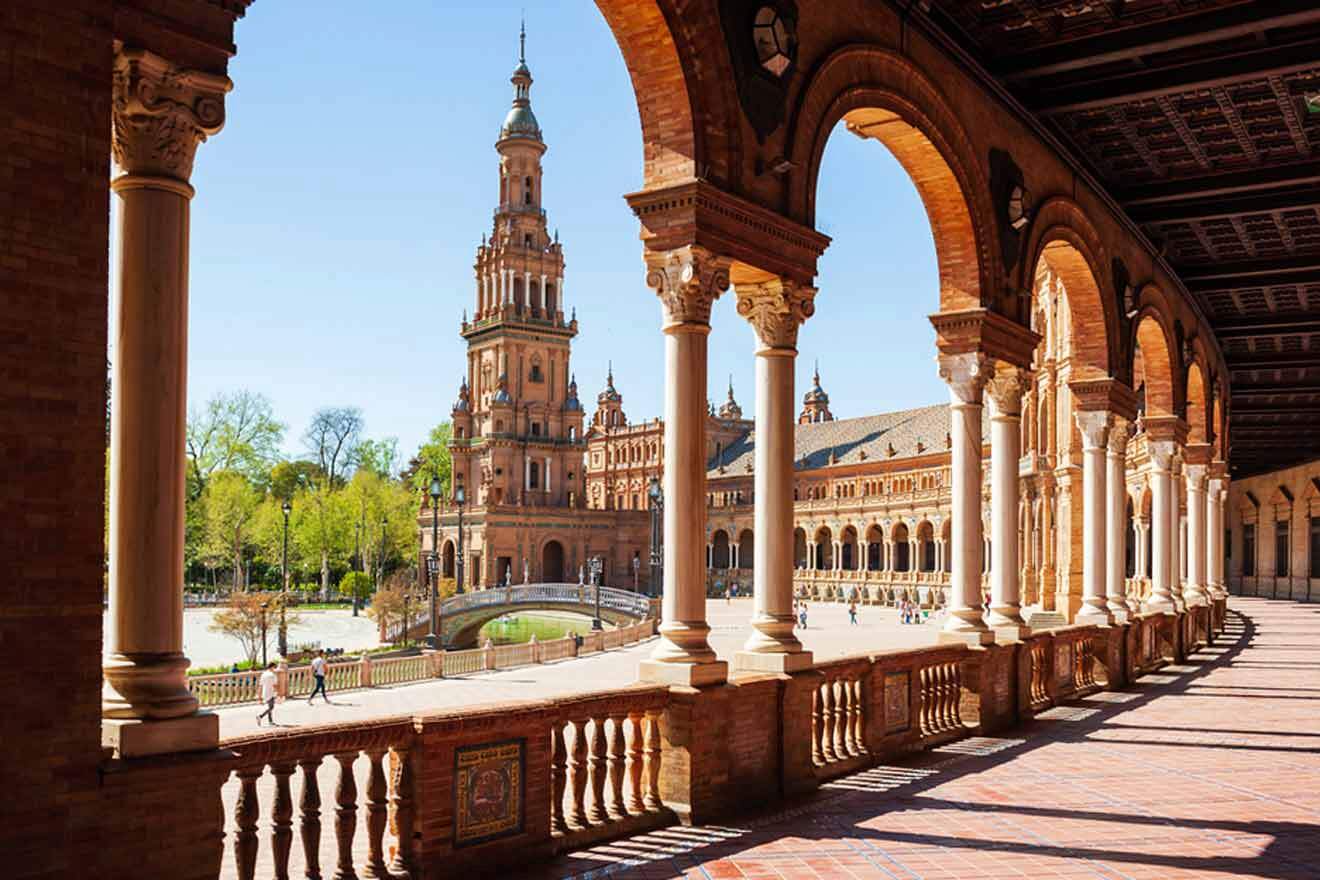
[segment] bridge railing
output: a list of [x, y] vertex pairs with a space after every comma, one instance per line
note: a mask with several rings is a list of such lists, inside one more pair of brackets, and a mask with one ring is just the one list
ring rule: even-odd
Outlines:
[[[627, 626], [592, 632], [582, 637], [581, 643], [573, 636], [548, 641], [496, 646], [488, 642], [485, 647], [456, 651], [422, 652], [395, 657], [373, 658], [369, 655], [327, 665], [327, 688], [331, 693], [388, 686], [551, 662], [630, 645], [655, 635], [656, 620], [648, 618]], [[217, 707], [259, 702], [259, 671], [191, 677], [188, 686], [203, 707]], [[311, 693], [314, 683], [310, 667], [281, 664], [277, 669], [277, 698], [304, 697]]]

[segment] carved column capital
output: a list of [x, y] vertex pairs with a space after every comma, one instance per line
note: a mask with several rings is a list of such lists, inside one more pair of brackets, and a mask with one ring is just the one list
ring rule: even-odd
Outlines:
[[795, 350], [799, 326], [814, 313], [814, 298], [817, 292], [815, 288], [786, 279], [777, 278], [765, 282], [734, 285], [738, 313], [752, 324], [761, 347], [765, 349]]
[[690, 245], [678, 249], [646, 255], [647, 273], [647, 285], [656, 291], [664, 310], [665, 328], [686, 324], [709, 326], [712, 305], [729, 287], [730, 258], [718, 256], [700, 246]]
[[1006, 363], [1000, 363], [986, 385], [986, 390], [993, 404], [996, 414], [1005, 416], [1020, 417], [1022, 397], [1031, 387], [1031, 375], [1029, 371]]
[[1132, 422], [1120, 416], [1114, 416], [1108, 438], [1108, 449], [1111, 454], [1120, 456], [1125, 454], [1127, 445], [1132, 435]]
[[991, 358], [980, 352], [966, 352], [954, 354], [937, 354], [937, 362], [940, 377], [948, 384], [955, 402], [961, 404], [981, 405], [982, 392], [986, 384], [994, 375], [994, 364]]
[[1079, 411], [1075, 414], [1076, 422], [1082, 437], [1084, 449], [1107, 449], [1109, 432], [1113, 422], [1113, 417], [1110, 412], [1103, 410], [1092, 410], [1090, 411]]
[[224, 122], [224, 96], [233, 86], [227, 77], [178, 67], [158, 55], [139, 49], [120, 49], [116, 54], [113, 68], [112, 149], [115, 162], [127, 175], [173, 179], [186, 183], [190, 177], [197, 145], [220, 130]]
[[1148, 443], [1148, 454], [1153, 467], [1158, 471], [1168, 472], [1172, 470], [1177, 445], [1171, 440], [1155, 440]]
[[1186, 463], [1183, 467], [1183, 474], [1189, 489], [1195, 489], [1204, 490], [1206, 486], [1207, 466], [1203, 464]]

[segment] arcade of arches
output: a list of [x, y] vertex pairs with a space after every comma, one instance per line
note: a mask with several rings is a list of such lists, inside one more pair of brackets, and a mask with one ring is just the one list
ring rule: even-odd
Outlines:
[[[570, 794], [581, 807], [588, 750], [595, 804], [572, 824], [618, 816], [621, 796], [606, 809], [603, 768], [638, 762], [645, 728], [646, 804], [698, 822], [737, 807], [739, 793], [801, 791], [820, 784], [820, 765], [854, 745], [861, 687], [817, 667], [792, 631], [794, 585], [859, 582], [875, 572], [935, 577], [948, 596], [939, 667], [884, 697], [917, 708], [921, 682], [955, 683], [961, 657], [979, 672], [961, 684], [982, 706], [976, 730], [998, 730], [1020, 715], [1011, 696], [1029, 609], [1081, 624], [1117, 688], [1134, 669], [1138, 630], [1147, 661], [1182, 657], [1222, 619], [1224, 506], [1230, 462], [1231, 373], [1217, 326], [1167, 260], [1084, 163], [944, 28], [950, 4], [875, 1], [843, 7], [778, 0], [597, 0], [633, 78], [644, 143], [642, 189], [625, 197], [640, 223], [645, 282], [660, 301], [666, 404], [659, 452], [664, 490], [664, 590], [658, 643], [639, 673], [649, 683], [603, 703], [521, 714], [529, 767], [562, 766], [564, 734], [540, 736], [550, 715], [574, 729]], [[0, 485], [17, 559], [0, 611], [7, 666], [4, 777], [26, 796], [18, 819], [0, 828], [0, 849], [29, 859], [27, 874], [55, 877], [92, 864], [111, 877], [166, 863], [181, 877], [216, 877], [226, 819], [217, 792], [241, 758], [270, 757], [256, 768], [243, 762], [234, 851], [249, 871], [257, 843], [256, 778], [272, 768], [276, 848], [291, 845], [290, 774], [333, 755], [341, 768], [335, 828], [351, 877], [357, 796], [351, 764], [364, 752], [372, 876], [383, 876], [388, 789], [399, 839], [397, 865], [427, 877], [525, 853], [511, 839], [460, 849], [454, 827], [455, 728], [434, 717], [330, 731], [319, 741], [281, 730], [231, 751], [186, 685], [181, 596], [189, 226], [194, 158], [222, 148], [235, 24], [249, 0], [19, 0], [6, 20], [22, 30], [4, 99], [8, 163], [0, 247], [8, 335], [1, 370], [10, 397], [0, 435], [17, 477]], [[797, 426], [794, 369], [798, 328], [820, 308], [867, 313], [863, 292], [816, 290], [817, 262], [830, 243], [816, 228], [815, 182], [827, 139], [840, 127], [889, 149], [917, 185], [935, 238], [940, 285], [927, 302], [950, 402], [919, 451], [944, 449], [906, 474], [869, 461], [797, 462], [794, 430], [830, 428], [821, 411]], [[565, 499], [582, 417], [558, 393], [569, 378], [560, 251], [532, 214], [540, 194], [531, 114], [511, 113], [502, 164], [502, 236], [478, 254], [480, 311], [464, 329], [472, 350], [471, 412], [501, 441], [465, 460], [470, 488]], [[709, 509], [707, 341], [713, 301], [727, 293], [755, 332], [755, 441], [720, 493], [734, 503]], [[752, 632], [730, 666], [708, 644], [707, 569], [727, 557], [754, 585]], [[100, 659], [109, 199], [120, 200], [109, 496], [109, 660]], [[1157, 157], [1123, 109], [1109, 111], [1148, 177], [1198, 163]], [[463, 719], [465, 746], [508, 740], [512, 709]], [[539, 390], [532, 419], [508, 406], [512, 365]], [[573, 541], [555, 538], [526, 556], [549, 570], [572, 563]], [[555, 811], [516, 825], [528, 847], [549, 851]], [[1173, 233], [1174, 253], [1214, 253], [1212, 235]], [[546, 805], [565, 789], [546, 774], [528, 782], [528, 801]], [[304, 784], [304, 830], [320, 831], [319, 794]], [[1292, 101], [1283, 143], [1307, 138]], [[541, 338], [520, 355], [511, 340], [532, 326]], [[1254, 465], [1268, 464], [1271, 446], [1254, 433]], [[1286, 374], [1277, 383], [1313, 389], [1315, 379]], [[1060, 642], [1060, 671], [1077, 654]], [[1186, 121], [1165, 139], [1187, 143]], [[1232, 278], [1266, 271], [1248, 261]], [[549, 450], [517, 459], [518, 446]], [[992, 29], [978, 18], [963, 34]]]

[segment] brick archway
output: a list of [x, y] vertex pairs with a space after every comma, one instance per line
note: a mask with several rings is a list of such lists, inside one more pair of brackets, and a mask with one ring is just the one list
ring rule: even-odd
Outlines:
[[899, 54], [874, 46], [857, 45], [841, 48], [825, 59], [813, 72], [791, 115], [788, 158], [804, 167], [790, 177], [785, 213], [802, 224], [815, 226], [816, 189], [825, 146], [839, 121], [845, 121], [853, 132], [882, 142], [909, 174], [925, 206], [935, 242], [940, 279], [940, 312], [992, 307], [1001, 272], [995, 252], [988, 199], [989, 187], [974, 157], [972, 148], [949, 102], [926, 76]]
[[1176, 378], [1177, 372], [1174, 356], [1175, 345], [1172, 333], [1162, 315], [1152, 307], [1142, 308], [1135, 321], [1134, 382], [1144, 386], [1145, 410], [1147, 417], [1171, 417], [1176, 415]]
[[1093, 379], [1111, 376], [1126, 381], [1131, 379], [1121, 375], [1122, 358], [1116, 349], [1119, 336], [1115, 298], [1101, 294], [1112, 287], [1105, 251], [1099, 235], [1080, 207], [1069, 198], [1053, 197], [1046, 200], [1035, 210], [1027, 250], [1030, 258], [1022, 262], [1021, 290], [1033, 290], [1036, 268], [1043, 260], [1063, 283], [1068, 300], [1074, 379]]
[[1209, 409], [1207, 395], [1207, 383], [1203, 367], [1198, 358], [1193, 360], [1188, 366], [1186, 378], [1186, 420], [1188, 424], [1188, 443], [1195, 445], [1207, 444], [1213, 433], [1209, 423]]

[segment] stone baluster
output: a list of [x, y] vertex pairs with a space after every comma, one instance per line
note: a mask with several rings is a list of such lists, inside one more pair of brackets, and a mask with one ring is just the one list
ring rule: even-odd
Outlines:
[[813, 764], [820, 765], [824, 763], [824, 757], [821, 745], [825, 723], [821, 697], [817, 691], [812, 702], [811, 748]]
[[396, 745], [393, 749], [390, 786], [390, 826], [397, 840], [395, 857], [390, 867], [392, 873], [399, 876], [410, 876], [415, 869], [414, 842], [416, 807], [414, 796], [414, 773], [409, 749]]
[[240, 880], [254, 880], [259, 843], [257, 832], [260, 809], [256, 787], [256, 783], [263, 773], [262, 767], [240, 769], [237, 773], [240, 784], [235, 810], [236, 833], [234, 839], [234, 858]]
[[589, 826], [586, 808], [587, 776], [587, 719], [573, 719], [571, 723], [573, 731], [573, 742], [569, 762], [571, 790], [570, 805], [568, 821], [571, 827], [582, 828]]
[[608, 809], [613, 818], [623, 818], [628, 815], [624, 798], [626, 759], [625, 732], [624, 727], [626, 715], [620, 713], [610, 716], [610, 724], [608, 744], [608, 758], [610, 793]]
[[818, 688], [817, 695], [821, 708], [821, 716], [822, 722], [820, 730], [821, 751], [825, 763], [830, 763], [836, 760], [838, 756], [834, 748], [834, 720], [833, 689], [830, 682], [826, 682]]
[[660, 726], [662, 714], [660, 709], [647, 710], [647, 721], [645, 754], [644, 758], [647, 787], [644, 803], [647, 811], [658, 811], [664, 806], [660, 796], [660, 777], [662, 753], [661, 733]]
[[851, 756], [856, 754], [856, 744], [854, 740], [852, 694], [849, 682], [843, 679], [835, 681], [836, 703], [840, 708], [838, 729], [836, 733], [836, 749], [842, 748], [844, 754]]
[[271, 770], [275, 780], [275, 793], [271, 813], [271, 841], [275, 880], [289, 880], [289, 859], [292, 841], [292, 819], [293, 807], [290, 786], [290, 778], [296, 768], [293, 763], [271, 764]]
[[390, 873], [385, 863], [383, 845], [388, 816], [387, 784], [383, 763], [386, 748], [376, 747], [367, 750], [368, 774], [366, 796], [368, 851], [367, 861], [362, 876], [376, 880], [388, 880]]
[[852, 691], [853, 721], [853, 737], [857, 753], [862, 754], [867, 752], [865, 741], [865, 710], [863, 684], [861, 679], [850, 683]]
[[357, 876], [353, 863], [353, 841], [356, 829], [357, 805], [357, 787], [352, 767], [357, 757], [357, 751], [332, 755], [339, 765], [336, 792], [336, 805], [335, 830], [337, 849], [337, 865], [331, 880], [356, 880]]
[[641, 814], [645, 808], [643, 800], [643, 746], [644, 732], [643, 728], [644, 712], [634, 711], [628, 715], [629, 727], [627, 742], [627, 770], [629, 781], [627, 803], [627, 811], [635, 816]]
[[594, 825], [604, 824], [608, 818], [606, 793], [608, 764], [604, 717], [597, 717], [591, 721], [591, 733], [588, 743], [589, 748], [588, 761], [588, 782], [591, 794], [591, 799], [587, 814], [588, 821]]
[[321, 827], [320, 814], [321, 800], [317, 774], [323, 758], [318, 757], [299, 760], [299, 765], [302, 772], [302, 784], [299, 809], [300, 838], [304, 855], [306, 880], [321, 880], [320, 861], [320, 849]]
[[718, 659], [709, 644], [705, 607], [705, 573], [702, 556], [706, 523], [706, 454], [705, 449], [707, 349], [712, 302], [729, 286], [729, 261], [694, 245], [663, 253], [648, 253], [647, 284], [655, 290], [662, 303], [665, 343], [664, 498], [664, 591], [660, 639], [649, 660], [643, 661], [638, 672], [642, 679], [678, 685], [697, 686], [721, 683], [727, 679], [727, 663]]
[[562, 834], [569, 831], [564, 810], [564, 801], [568, 778], [568, 754], [565, 739], [563, 722], [556, 721], [552, 728], [552, 753], [551, 764], [552, 798], [551, 808], [552, 832]]

